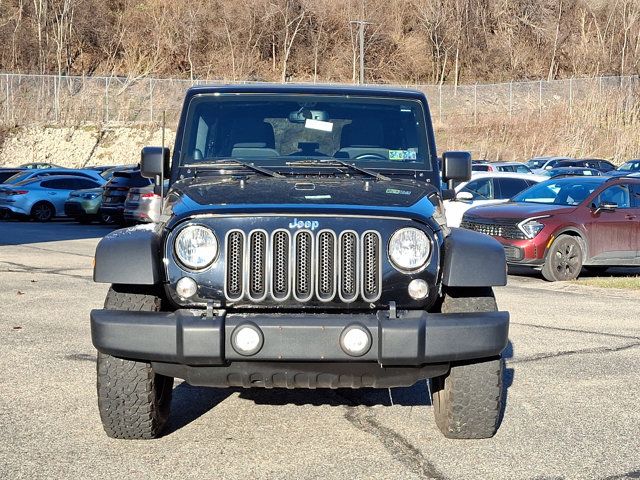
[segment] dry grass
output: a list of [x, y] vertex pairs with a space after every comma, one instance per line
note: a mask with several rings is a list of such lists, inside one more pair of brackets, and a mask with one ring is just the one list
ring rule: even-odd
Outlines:
[[509, 117], [503, 114], [495, 114], [479, 118], [475, 126], [473, 118], [449, 119], [436, 127], [439, 150], [464, 149], [471, 151], [474, 157], [479, 159], [523, 161], [534, 156], [545, 155], [561, 155], [586, 158], [590, 157], [610, 159], [619, 164], [631, 158], [640, 158], [640, 96], [637, 88], [607, 92], [603, 95], [593, 94], [574, 104], [571, 111], [564, 105], [558, 105], [542, 112], [530, 111]]
[[627, 289], [634, 290], [640, 290], [640, 276], [631, 276], [627, 277], [601, 277], [583, 278], [577, 281], [578, 284], [602, 288]]

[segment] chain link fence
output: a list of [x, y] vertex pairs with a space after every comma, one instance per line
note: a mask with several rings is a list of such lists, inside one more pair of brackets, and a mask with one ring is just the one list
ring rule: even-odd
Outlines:
[[[162, 112], [166, 112], [168, 125], [176, 124], [185, 90], [193, 85], [230, 83], [203, 80], [103, 77], [7, 74], [0, 74], [0, 124], [9, 127], [36, 124], [56, 125], [109, 124], [131, 125], [159, 123], [162, 118]], [[640, 83], [638, 76], [574, 78], [564, 80], [515, 82], [498, 84], [454, 85], [406, 85], [426, 92], [430, 102], [432, 118], [444, 123], [461, 119], [468, 124], [476, 124], [482, 116], [496, 115], [510, 117], [537, 112], [541, 117], [545, 111], [555, 107], [564, 107], [570, 114], [575, 104], [594, 95], [608, 96], [615, 92], [633, 95]]]

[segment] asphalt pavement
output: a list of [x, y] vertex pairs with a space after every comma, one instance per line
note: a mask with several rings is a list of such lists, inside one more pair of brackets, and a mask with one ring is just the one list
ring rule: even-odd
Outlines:
[[510, 343], [507, 349], [506, 406], [501, 428], [493, 439], [461, 441], [444, 439], [435, 426], [425, 381], [412, 387], [387, 390], [255, 390], [195, 388], [176, 380], [169, 429], [161, 439], [150, 441], [111, 440], [103, 433], [96, 405], [95, 376], [95, 352], [90, 339], [88, 310], [102, 305], [108, 286], [91, 282], [94, 246], [111, 228], [60, 222], [50, 224], [0, 222], [0, 479], [38, 478], [323, 479], [522, 479], [640, 479], [640, 300], [638, 292], [598, 289], [577, 284], [548, 284], [536, 276], [510, 276], [509, 286], [496, 289], [499, 307], [512, 312]]

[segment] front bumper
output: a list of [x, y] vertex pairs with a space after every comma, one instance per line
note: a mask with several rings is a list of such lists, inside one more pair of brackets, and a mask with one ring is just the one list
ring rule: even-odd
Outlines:
[[115, 205], [106, 205], [102, 204], [99, 209], [100, 214], [109, 215], [113, 217], [119, 218], [123, 217], [124, 208], [123, 204]]
[[64, 206], [64, 210], [66, 215], [72, 217], [82, 216], [97, 215], [100, 205], [100, 201], [83, 200], [81, 201], [69, 201], [65, 202]]
[[549, 237], [538, 234], [534, 239], [522, 239], [524, 240], [507, 239], [500, 237], [492, 237], [500, 242], [505, 250], [505, 255], [508, 265], [540, 266], [544, 264], [548, 238]]
[[[235, 362], [299, 363], [316, 362], [368, 362], [385, 366], [419, 366], [427, 364], [460, 361], [497, 356], [506, 347], [508, 339], [509, 313], [505, 312], [487, 312], [444, 314], [434, 314], [418, 311], [408, 311], [399, 319], [389, 318], [388, 312], [340, 314], [234, 314], [222, 313], [205, 316], [201, 311], [181, 309], [173, 313], [141, 312], [110, 310], [91, 310], [91, 329], [93, 345], [100, 351], [118, 357], [140, 360], [195, 366], [223, 366]], [[371, 335], [372, 344], [368, 352], [358, 357], [349, 356], [340, 346], [340, 337], [345, 328], [354, 324], [365, 327]], [[262, 348], [256, 353], [248, 356], [236, 352], [231, 342], [232, 333], [239, 325], [250, 323], [259, 328], [263, 338]]]

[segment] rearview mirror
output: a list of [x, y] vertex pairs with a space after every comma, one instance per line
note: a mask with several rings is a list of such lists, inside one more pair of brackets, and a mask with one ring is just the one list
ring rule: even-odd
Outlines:
[[169, 157], [169, 149], [165, 147], [152, 146], [148, 146], [141, 149], [140, 173], [143, 177], [158, 180], [158, 177], [164, 176], [170, 170]]
[[470, 152], [456, 151], [443, 152], [442, 163], [442, 177], [444, 181], [449, 183], [455, 181], [468, 181], [471, 177], [472, 165]]

